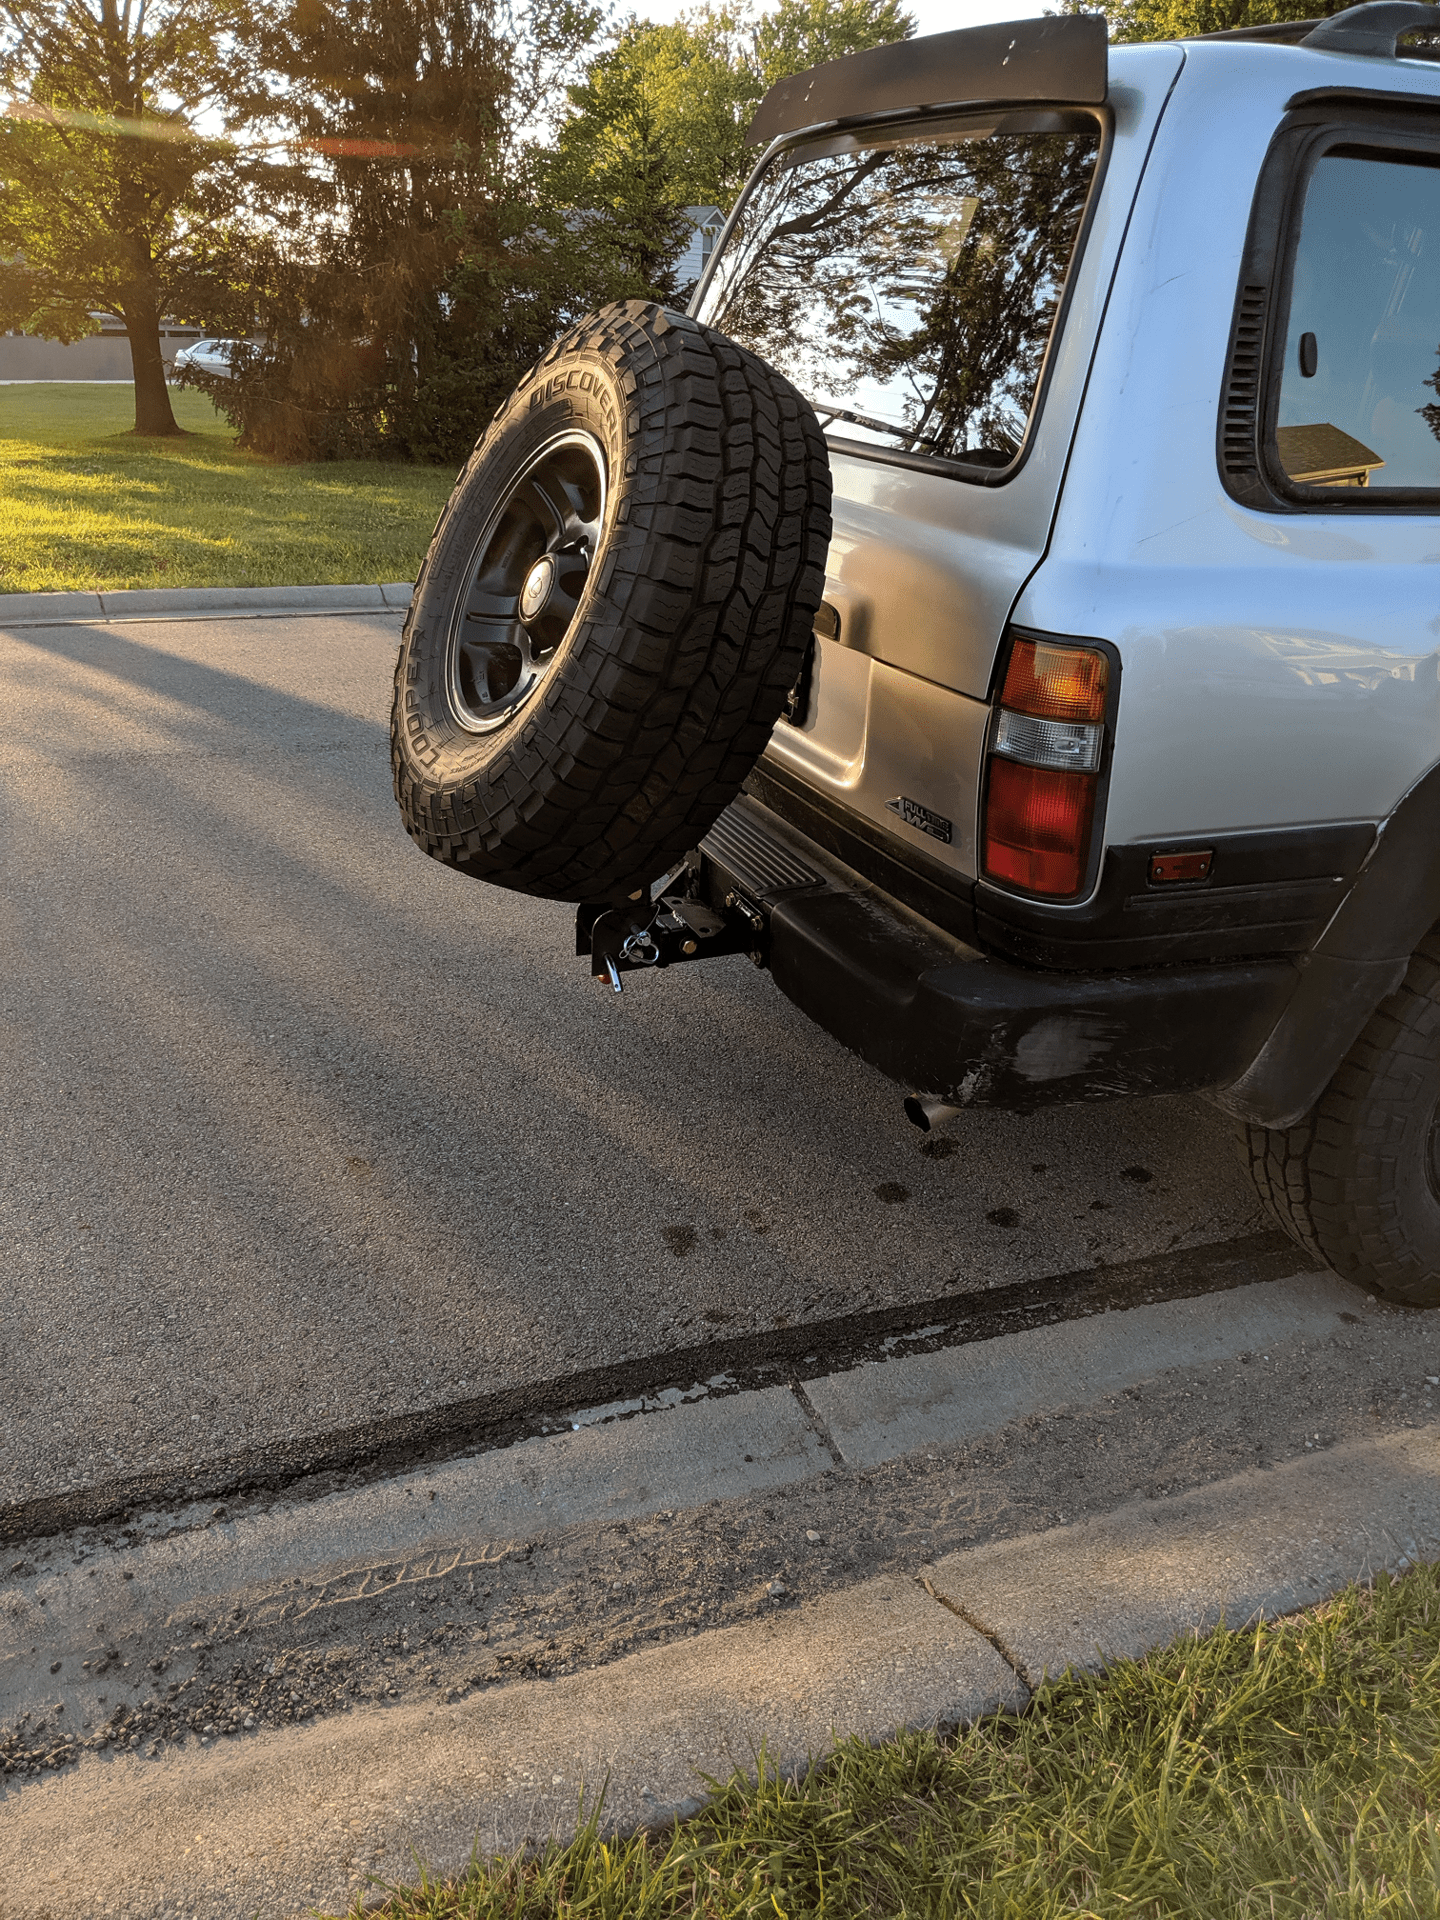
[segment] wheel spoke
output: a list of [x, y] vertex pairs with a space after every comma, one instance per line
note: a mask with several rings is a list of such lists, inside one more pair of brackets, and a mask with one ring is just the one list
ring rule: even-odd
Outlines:
[[564, 497], [551, 481], [550, 475], [542, 469], [531, 475], [516, 492], [514, 504], [526, 509], [542, 535], [542, 548], [551, 548], [562, 535], [564, 522]]
[[523, 676], [527, 682], [539, 670], [541, 649], [538, 649], [535, 637], [530, 629], [517, 621], [514, 631], [516, 644], [521, 652], [523, 663]]
[[598, 521], [589, 514], [583, 501], [573, 496], [566, 490], [566, 510], [563, 521], [559, 546], [566, 548], [583, 547], [588, 555], [593, 555], [600, 530]]
[[475, 707], [489, 707], [508, 698], [533, 675], [534, 665], [528, 634], [517, 624], [470, 621], [457, 649], [460, 689], [469, 704]]
[[593, 556], [600, 533], [599, 499], [593, 471], [589, 466], [564, 468], [557, 457], [554, 467], [546, 471], [545, 479], [548, 485], [553, 485], [559, 523], [558, 548], [583, 547], [589, 556]]
[[513, 621], [517, 618], [518, 594], [491, 592], [477, 580], [471, 587], [465, 606], [465, 621]]
[[516, 604], [526, 572], [545, 549], [548, 532], [529, 503], [511, 501], [478, 559], [473, 590]]

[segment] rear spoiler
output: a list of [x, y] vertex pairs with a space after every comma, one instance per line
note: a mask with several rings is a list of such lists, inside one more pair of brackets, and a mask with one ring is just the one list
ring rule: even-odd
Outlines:
[[898, 110], [995, 103], [1103, 104], [1108, 94], [1108, 40], [1106, 22], [1100, 14], [1054, 16], [978, 26], [889, 44], [799, 72], [776, 83], [763, 99], [748, 129], [751, 143], [767, 146], [778, 136], [809, 127]]

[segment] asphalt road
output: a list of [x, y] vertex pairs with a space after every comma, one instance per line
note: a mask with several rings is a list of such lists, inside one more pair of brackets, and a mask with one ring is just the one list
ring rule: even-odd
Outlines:
[[403, 835], [390, 793], [385, 727], [398, 617], [351, 616], [56, 627], [0, 635], [0, 1024], [0, 1509], [149, 1475], [199, 1474], [207, 1463], [285, 1442], [299, 1459], [341, 1430], [729, 1336], [1226, 1240], [1262, 1226], [1221, 1117], [1195, 1100], [1135, 1101], [1026, 1119], [975, 1113], [959, 1124], [950, 1158], [926, 1158], [894, 1087], [811, 1026], [741, 957], [633, 981], [617, 1000], [573, 956], [570, 909], [476, 885], [427, 861]]

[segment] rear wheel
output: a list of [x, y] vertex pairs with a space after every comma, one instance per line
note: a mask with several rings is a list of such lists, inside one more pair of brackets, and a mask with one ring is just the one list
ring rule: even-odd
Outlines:
[[408, 832], [429, 855], [473, 876], [550, 898], [597, 901], [630, 895], [685, 855], [734, 797], [762, 751], [798, 675], [821, 596], [830, 529], [830, 477], [825, 445], [811, 407], [775, 370], [709, 328], [650, 304], [633, 302], [606, 309], [575, 328], [530, 372], [477, 446], [439, 523], [416, 588], [398, 659], [392, 723], [394, 786]]
[[1271, 1213], [1293, 1239], [1339, 1274], [1389, 1298], [1419, 1306], [1440, 1306], [1440, 940], [1432, 935], [1420, 945], [1399, 988], [1376, 1011], [1316, 1106], [1300, 1123], [1283, 1131], [1243, 1125], [1241, 1143], [1255, 1184]]

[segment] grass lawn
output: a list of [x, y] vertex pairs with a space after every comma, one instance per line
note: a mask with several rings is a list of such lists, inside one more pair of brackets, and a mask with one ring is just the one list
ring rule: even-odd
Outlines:
[[1021, 1920], [1371, 1920], [1440, 1915], [1440, 1629], [1440, 1570], [1424, 1567], [1264, 1629], [1187, 1638], [1145, 1660], [1046, 1684], [1024, 1716], [995, 1718], [949, 1739], [914, 1734], [872, 1749], [854, 1741], [800, 1781], [732, 1779], [698, 1816], [662, 1835], [601, 1842], [592, 1825], [570, 1844], [529, 1861], [494, 1862], [458, 1883], [422, 1882], [364, 1910], [392, 1920], [538, 1920], [544, 1915], [616, 1920], [923, 1916]]
[[185, 438], [156, 440], [133, 436], [133, 391], [128, 384], [47, 383], [0, 387], [0, 592], [145, 587], [371, 583], [412, 579], [455, 476], [440, 469], [361, 461], [279, 466], [236, 450], [233, 433], [202, 394], [172, 389], [172, 403]]

